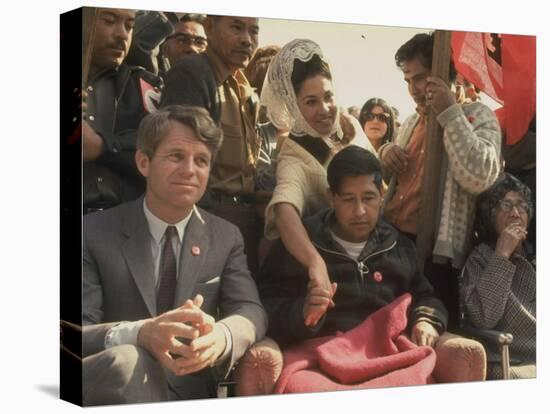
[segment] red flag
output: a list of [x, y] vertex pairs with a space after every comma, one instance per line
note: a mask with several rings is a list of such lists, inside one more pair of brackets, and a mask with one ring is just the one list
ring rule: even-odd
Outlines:
[[502, 74], [502, 69], [499, 62], [490, 56], [490, 48], [487, 47], [491, 39], [486, 33], [472, 32], [455, 32], [452, 33], [451, 44], [453, 55], [453, 61], [458, 73], [462, 74], [465, 78], [484, 92], [496, 101], [502, 104], [502, 91], [503, 87]]
[[468, 80], [496, 101], [504, 105], [496, 113], [502, 128], [506, 135], [506, 144], [514, 144], [522, 138], [536, 112], [536, 40], [535, 36], [511, 35], [496, 35], [487, 33], [467, 32], [453, 32], [451, 43], [453, 51], [453, 59], [456, 69]]
[[512, 35], [502, 35], [502, 61], [504, 89], [503, 100], [504, 121], [501, 125], [505, 131], [507, 144], [511, 145], [516, 143], [524, 136], [533, 117], [536, 113], [536, 38], [532, 36]]

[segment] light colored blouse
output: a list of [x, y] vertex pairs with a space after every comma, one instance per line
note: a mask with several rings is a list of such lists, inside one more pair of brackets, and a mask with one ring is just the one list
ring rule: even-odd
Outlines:
[[[271, 200], [266, 208], [265, 221], [265, 236], [269, 239], [277, 239], [279, 235], [275, 221], [274, 206], [279, 203], [288, 203], [294, 206], [301, 218], [313, 214], [323, 208], [328, 207], [328, 195], [327, 168], [330, 158], [323, 165], [309, 152], [293, 140], [286, 138], [283, 143], [277, 161], [277, 183]], [[354, 129], [355, 133], [349, 144], [359, 146], [368, 150], [377, 155], [372, 145], [364, 133], [358, 122], [354, 117], [343, 114]]]

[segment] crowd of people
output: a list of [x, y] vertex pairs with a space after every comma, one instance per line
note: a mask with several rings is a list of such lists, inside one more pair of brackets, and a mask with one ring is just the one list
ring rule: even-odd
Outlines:
[[[512, 377], [534, 377], [536, 320], [534, 217], [534, 179], [523, 183], [509, 172], [508, 164], [533, 178], [534, 163], [520, 164], [518, 155], [534, 150], [534, 123], [521, 144], [529, 150], [507, 148], [495, 113], [480, 100], [474, 87], [449, 65], [450, 85], [431, 73], [434, 36], [423, 32], [412, 37], [395, 52], [395, 60], [417, 109], [401, 125], [397, 109], [381, 97], [368, 98], [363, 106], [346, 110], [339, 106], [329, 63], [315, 40], [297, 38], [283, 45], [258, 48], [260, 25], [259, 18], [138, 11], [98, 8], [83, 109], [83, 326], [84, 405], [215, 397], [215, 381], [225, 378], [249, 347], [266, 335], [276, 340], [281, 347], [356, 329], [375, 314], [409, 294], [413, 298], [407, 314], [406, 333], [413, 346], [433, 348], [445, 330], [459, 328], [459, 306], [462, 302], [468, 322], [478, 327], [511, 332], [516, 339], [511, 346]], [[424, 191], [437, 193], [436, 233], [429, 257], [420, 264], [415, 249]], [[435, 117], [442, 130], [441, 189], [423, 188], [429, 117]], [[497, 363], [487, 368], [491, 379], [501, 376]], [[460, 290], [457, 282], [460, 272], [464, 280]]]

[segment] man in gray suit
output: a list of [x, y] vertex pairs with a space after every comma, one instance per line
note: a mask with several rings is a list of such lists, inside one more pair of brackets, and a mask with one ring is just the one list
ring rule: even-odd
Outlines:
[[204, 109], [195, 107], [169, 106], [144, 118], [138, 131], [136, 165], [147, 181], [146, 194], [137, 200], [108, 210], [88, 215], [84, 219], [83, 296], [83, 405], [127, 403], [212, 397], [216, 395], [216, 381], [226, 377], [233, 365], [253, 343], [263, 338], [268, 321], [246, 264], [242, 236], [235, 226], [196, 207], [206, 188], [213, 159], [221, 143], [221, 132]]

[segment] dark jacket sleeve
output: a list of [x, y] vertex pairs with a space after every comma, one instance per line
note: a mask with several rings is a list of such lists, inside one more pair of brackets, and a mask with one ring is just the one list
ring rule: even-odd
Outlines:
[[411, 325], [419, 321], [426, 321], [432, 324], [441, 333], [445, 331], [448, 323], [448, 313], [443, 303], [436, 296], [433, 288], [424, 274], [419, 271], [416, 255], [416, 250], [413, 243], [401, 235], [398, 243], [402, 244], [402, 250], [406, 257], [406, 262], [409, 263], [408, 268], [411, 273], [410, 284], [408, 290], [411, 294], [413, 299], [410, 318]]
[[135, 176], [139, 174], [136, 166], [135, 159], [137, 132], [136, 130], [129, 130], [119, 133], [108, 134], [102, 133], [103, 143], [104, 141], [104, 149], [97, 161], [98, 163], [127, 176]]
[[135, 162], [135, 157], [137, 137], [137, 130], [142, 119], [149, 113], [143, 102], [141, 83], [141, 79], [158, 90], [162, 90], [163, 84], [161, 78], [140, 68], [134, 67], [129, 67], [125, 65], [119, 71], [129, 71], [130, 78], [127, 83], [121, 95], [121, 99], [118, 103], [114, 129], [106, 129], [99, 132], [103, 140], [104, 145], [104, 149], [97, 162], [117, 172], [132, 177], [141, 177], [137, 169]]
[[215, 76], [205, 56], [201, 54], [186, 57], [181, 60], [167, 73], [165, 86], [162, 93], [160, 106], [163, 107], [170, 105], [190, 105], [202, 107], [209, 111], [210, 115], [216, 123], [220, 123], [220, 107]]
[[131, 46], [126, 61], [129, 65], [140, 66], [153, 73], [158, 74], [158, 66], [156, 62], [157, 47], [173, 32], [175, 23], [177, 23], [177, 17], [172, 13], [168, 13], [153, 11], [140, 11], [136, 16], [136, 21], [133, 33]]
[[268, 336], [272, 338], [282, 346], [291, 343], [315, 337], [323, 325], [325, 317], [321, 319], [315, 327], [310, 328], [305, 325], [303, 315], [303, 308], [307, 291], [308, 276], [307, 269], [296, 261], [286, 250], [279, 239], [271, 249], [260, 270], [258, 282], [260, 297], [269, 317]]

